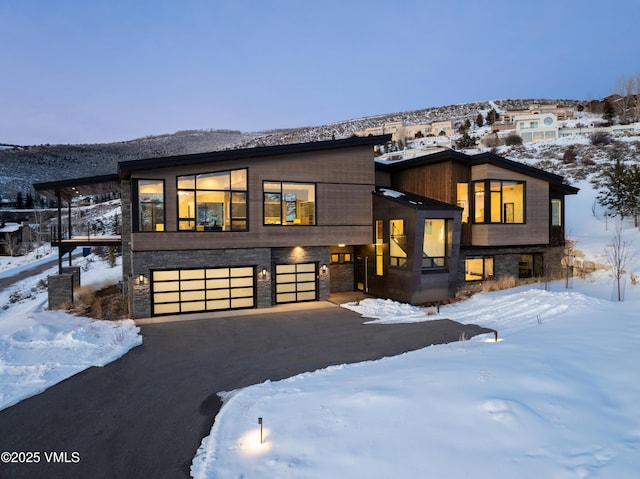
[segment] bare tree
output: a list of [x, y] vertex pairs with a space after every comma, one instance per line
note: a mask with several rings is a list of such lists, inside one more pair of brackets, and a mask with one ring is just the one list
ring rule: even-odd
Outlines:
[[622, 302], [621, 282], [622, 276], [626, 273], [624, 269], [629, 258], [630, 242], [623, 238], [623, 230], [622, 221], [617, 221], [615, 224], [615, 228], [612, 239], [612, 242], [605, 247], [608, 264], [610, 265], [612, 273], [614, 277], [617, 288], [617, 300]]
[[633, 89], [633, 77], [628, 77], [624, 76], [617, 79], [616, 84], [614, 91], [616, 93], [621, 97], [618, 103], [618, 112], [620, 120], [624, 121], [627, 119], [629, 111], [629, 101], [631, 93]]
[[631, 99], [632, 115], [634, 120], [637, 121], [640, 117], [640, 73], [639, 73], [632, 77], [631, 84]]
[[570, 279], [573, 275], [574, 260], [576, 255], [575, 242], [567, 239], [563, 250], [563, 254], [561, 262], [565, 269], [566, 274], [565, 277], [565, 288], [569, 288]]

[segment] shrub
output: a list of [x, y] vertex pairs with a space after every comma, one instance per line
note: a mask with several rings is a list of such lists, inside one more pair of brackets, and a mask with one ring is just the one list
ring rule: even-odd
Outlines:
[[569, 145], [565, 151], [562, 159], [564, 164], [574, 163], [576, 162], [576, 158], [577, 156], [576, 152], [575, 147], [574, 145]]
[[502, 290], [512, 288], [516, 286], [516, 281], [515, 277], [511, 276], [507, 276], [502, 278], [486, 281], [482, 285], [482, 290], [485, 292]]
[[596, 146], [607, 145], [613, 143], [613, 138], [608, 132], [602, 131], [596, 131], [591, 134], [589, 138], [592, 145]]
[[522, 145], [523, 141], [521, 136], [517, 134], [513, 133], [508, 135], [505, 138], [505, 145], [508, 146], [513, 146]]

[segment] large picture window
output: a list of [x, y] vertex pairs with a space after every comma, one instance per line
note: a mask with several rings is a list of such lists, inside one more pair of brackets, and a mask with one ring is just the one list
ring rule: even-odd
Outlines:
[[263, 198], [264, 220], [264, 225], [316, 225], [315, 192], [315, 184], [265, 181], [263, 185]]
[[178, 207], [178, 224], [180, 230], [205, 231], [243, 231], [248, 229], [247, 216], [247, 169], [234, 170], [181, 176], [177, 177]]
[[164, 231], [165, 220], [164, 211], [164, 180], [139, 179], [137, 182], [137, 198], [138, 218], [137, 231]]
[[448, 258], [452, 245], [452, 220], [440, 219], [426, 219], [424, 223], [422, 271], [448, 268]]
[[474, 223], [498, 223], [507, 224], [516, 223], [520, 224], [525, 223], [525, 183], [517, 181], [495, 180], [474, 181], [473, 186], [474, 208]]

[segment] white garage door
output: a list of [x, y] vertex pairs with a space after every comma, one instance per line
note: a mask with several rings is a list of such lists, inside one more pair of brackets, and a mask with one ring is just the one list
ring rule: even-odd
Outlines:
[[214, 268], [152, 271], [152, 314], [157, 315], [248, 308], [255, 307], [255, 272], [254, 267], [234, 267], [232, 268]]
[[284, 264], [276, 265], [276, 303], [285, 303], [307, 301], [315, 301], [317, 298], [317, 267], [316, 263], [303, 263], [299, 264]]

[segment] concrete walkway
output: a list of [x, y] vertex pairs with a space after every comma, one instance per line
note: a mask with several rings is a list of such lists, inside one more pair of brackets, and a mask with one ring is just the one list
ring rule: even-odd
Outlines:
[[[140, 321], [144, 342], [122, 358], [102, 368], [91, 368], [35, 396], [0, 412], [0, 451], [40, 452], [40, 462], [33, 464], [0, 464], [0, 478], [171, 478], [188, 477], [191, 461], [203, 437], [208, 435], [221, 404], [216, 394], [269, 380], [277, 380], [331, 365], [377, 359], [439, 343], [457, 341], [462, 331], [469, 337], [490, 330], [446, 320], [400, 325], [363, 325], [359, 315], [327, 302], [301, 304], [264, 310], [250, 310], [241, 315], [228, 313], [195, 317]], [[68, 463], [48, 463], [43, 453], [53, 451], [67, 454]]]

